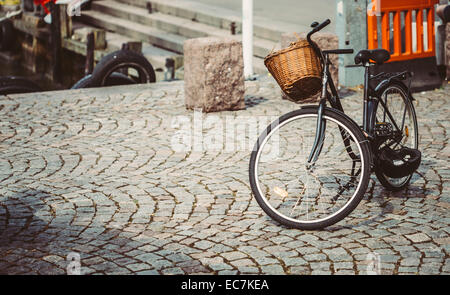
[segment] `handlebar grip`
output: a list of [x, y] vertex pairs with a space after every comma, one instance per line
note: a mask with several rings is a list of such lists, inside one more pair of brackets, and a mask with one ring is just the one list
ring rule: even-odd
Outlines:
[[343, 54], [352, 54], [354, 53], [354, 49], [342, 49], [340, 53]]
[[331, 23], [330, 19], [325, 20], [323, 23], [322, 23], [314, 28], [312, 32], [313, 33], [315, 33], [321, 30], [325, 27]]

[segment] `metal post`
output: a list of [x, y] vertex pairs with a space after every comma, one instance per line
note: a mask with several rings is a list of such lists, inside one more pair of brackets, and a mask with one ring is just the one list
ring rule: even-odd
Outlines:
[[171, 81], [175, 79], [175, 60], [172, 58], [168, 58], [167, 57], [165, 66], [166, 68], [164, 72], [164, 80], [167, 81]]
[[94, 67], [94, 63], [95, 43], [95, 36], [93, 32], [89, 32], [87, 36], [87, 49], [86, 56], [85, 71], [85, 75], [91, 74], [93, 71]]
[[244, 69], [244, 74], [245, 78], [249, 78], [254, 74], [253, 69], [253, 0], [243, 0], [243, 47]]
[[60, 6], [54, 3], [55, 2], [50, 2], [52, 22], [51, 25], [51, 44], [52, 66], [52, 77], [54, 82], [61, 82], [62, 80], [61, 73], [62, 75], [61, 58], [62, 45], [61, 36]]

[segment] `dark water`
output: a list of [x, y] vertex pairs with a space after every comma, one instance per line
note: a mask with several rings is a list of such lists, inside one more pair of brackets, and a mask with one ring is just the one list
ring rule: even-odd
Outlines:
[[0, 58], [0, 76], [16, 76], [25, 77], [31, 80], [39, 85], [43, 91], [59, 90], [67, 88], [63, 86], [53, 83], [49, 79], [45, 77], [45, 74], [35, 74], [20, 65], [21, 64], [16, 62], [12, 63], [10, 62], [6, 62]]

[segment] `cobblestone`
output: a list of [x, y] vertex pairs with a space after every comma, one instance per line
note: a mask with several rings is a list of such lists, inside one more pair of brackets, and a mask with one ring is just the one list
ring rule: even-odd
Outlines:
[[[410, 239], [413, 243], [417, 243], [426, 242], [431, 240], [430, 237], [423, 233], [417, 233], [419, 234], [410, 235], [406, 235], [406, 238]], [[417, 224], [417, 221], [416, 222]]]
[[[372, 176], [366, 196], [352, 214], [337, 224], [322, 231], [303, 231], [284, 228], [265, 215], [253, 198], [248, 182], [249, 149], [228, 150], [224, 147], [202, 150], [174, 151], [172, 142], [178, 120], [184, 118], [188, 128], [195, 118], [193, 112], [184, 109], [183, 82], [5, 96], [0, 101], [0, 274], [66, 274], [69, 263], [68, 254], [79, 253], [82, 274], [248, 274], [366, 274], [373, 257], [378, 258], [382, 274], [450, 274], [450, 195], [449, 145], [448, 140], [449, 121], [448, 86], [442, 89], [415, 94], [423, 161], [408, 189], [397, 193], [387, 192]], [[297, 104], [281, 99], [279, 89], [271, 79], [246, 83], [246, 110], [203, 115], [203, 124], [208, 119], [218, 118], [224, 122], [229, 117], [276, 117], [298, 108]], [[355, 92], [343, 99], [343, 106], [347, 113], [359, 123], [362, 112], [362, 92]]]

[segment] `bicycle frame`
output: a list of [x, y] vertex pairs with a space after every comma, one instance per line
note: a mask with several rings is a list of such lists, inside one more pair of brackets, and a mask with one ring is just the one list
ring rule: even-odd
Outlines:
[[[325, 137], [326, 123], [322, 118], [324, 110], [327, 106], [327, 101], [330, 103], [331, 107], [343, 113], [345, 113], [340, 101], [340, 97], [330, 73], [329, 68], [330, 63], [328, 55], [333, 53], [333, 51], [322, 51], [315, 43], [310, 40], [310, 33], [307, 38], [310, 43], [318, 55], [323, 67], [323, 81], [322, 89], [318, 111], [318, 115], [315, 140], [312, 149], [308, 158], [308, 169], [313, 167], [322, 149]], [[409, 73], [405, 72], [398, 73], [388, 78], [383, 79], [374, 90], [370, 89], [369, 84], [371, 80], [385, 75], [385, 72], [372, 77], [370, 75], [370, 67], [373, 65], [369, 63], [364, 65], [365, 69], [364, 80], [363, 111], [363, 123], [362, 130], [367, 139], [372, 142], [376, 139], [375, 129], [376, 121], [376, 113], [379, 106], [383, 107], [384, 116], [388, 116], [398, 134], [401, 134], [403, 126], [400, 128], [388, 108], [385, 101], [382, 100], [381, 93], [383, 86], [388, 85], [392, 79], [404, 79], [408, 77]], [[343, 130], [340, 130], [348, 153], [355, 161], [355, 156], [349, 145], [349, 139], [345, 137]], [[406, 107], [404, 113], [403, 117], [405, 117]], [[331, 92], [328, 92], [328, 87]], [[413, 97], [409, 94], [411, 99]]]

